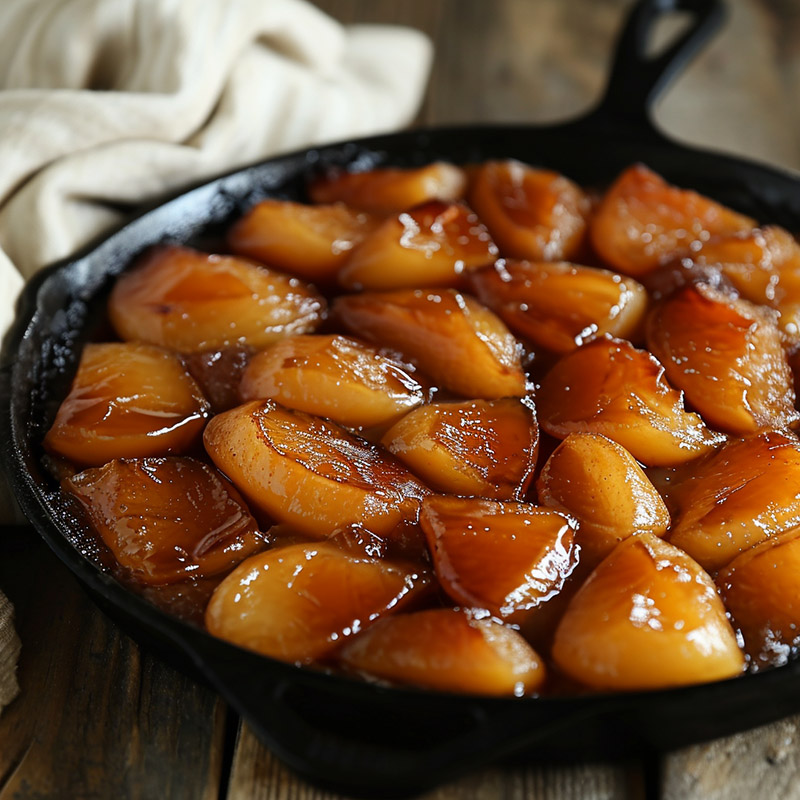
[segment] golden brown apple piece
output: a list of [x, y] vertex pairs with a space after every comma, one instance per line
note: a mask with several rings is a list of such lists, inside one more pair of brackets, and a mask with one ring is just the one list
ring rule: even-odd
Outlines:
[[264, 548], [267, 543], [241, 497], [234, 487], [211, 467], [191, 458], [169, 457], [112, 461], [99, 468], [88, 469], [62, 482], [62, 488], [77, 499], [86, 512], [89, 522], [126, 572], [138, 582], [145, 584], [164, 584], [216, 575], [229, 569], [247, 557]]
[[385, 290], [442, 286], [458, 287], [461, 283], [463, 274], [479, 266], [494, 262], [498, 251], [485, 227], [471, 210], [462, 204], [433, 201], [405, 211], [388, 219], [355, 250], [339, 273], [338, 280], [343, 287], [354, 290]]
[[455, 602], [468, 608], [485, 609], [497, 617], [517, 623], [557, 594], [577, 562], [578, 555], [574, 543], [576, 523], [564, 514], [525, 503], [507, 502], [439, 495], [425, 498], [419, 520], [427, 537], [438, 579], [443, 589]]
[[657, 306], [649, 318], [647, 328], [647, 346], [664, 366], [670, 383], [684, 392], [687, 399], [711, 427], [735, 435], [746, 435], [760, 430], [785, 428], [800, 418], [794, 406], [795, 398], [792, 374], [782, 344], [781, 334], [769, 313], [741, 299], [734, 298], [705, 284], [688, 285]]
[[346, 644], [338, 655], [339, 661], [351, 669], [391, 682], [444, 691], [496, 696], [522, 696], [534, 693], [544, 683], [545, 669], [543, 661], [516, 631], [491, 619], [476, 620], [463, 611], [455, 609], [431, 609], [408, 614], [395, 615], [385, 618]]
[[677, 508], [669, 541], [686, 551], [708, 571], [716, 570], [730, 563], [737, 554], [771, 537], [791, 529], [800, 522], [800, 443], [794, 435], [776, 432], [767, 432], [741, 440], [734, 440], [710, 457], [699, 462], [692, 475], [670, 491], [670, 501]]
[[538, 425], [532, 403], [524, 399], [505, 398], [497, 400], [481, 400], [462, 402], [443, 402], [422, 406], [410, 412], [391, 427], [382, 438], [383, 445], [435, 491], [460, 495], [471, 495], [504, 500], [522, 500], [531, 481], [536, 463], [538, 444]]
[[514, 160], [486, 162], [475, 170], [468, 193], [468, 202], [488, 228], [503, 256], [534, 261], [560, 261], [575, 258], [583, 248], [590, 205], [588, 197], [577, 185], [558, 173], [535, 168]]
[[658, 175], [639, 163], [625, 170], [607, 191], [593, 217], [590, 226], [590, 237], [595, 250], [608, 265], [626, 274], [638, 277], [677, 257], [688, 254], [711, 236], [747, 231], [755, 227], [754, 220], [731, 210], [695, 192], [671, 186]]
[[741, 629], [746, 649], [754, 660], [753, 664], [756, 668], [782, 665], [800, 645], [800, 529], [795, 529], [765, 541], [740, 554], [718, 575], [717, 580], [725, 606], [732, 615], [734, 624]]
[[291, 545], [257, 554], [242, 563], [222, 581], [209, 602], [205, 617], [207, 629], [211, 634], [240, 646], [283, 661], [307, 663], [324, 657], [385, 615], [403, 608], [426, 591], [431, 584], [430, 575], [417, 567], [354, 555], [326, 542]]
[[296, 279], [241, 258], [231, 256], [211, 255], [176, 245], [164, 245], [149, 251], [133, 268], [119, 277], [111, 293], [108, 309], [113, 327], [123, 339], [161, 345], [182, 352], [198, 352], [244, 345], [262, 348], [287, 335], [312, 331], [320, 324], [325, 312], [325, 301], [312, 287]]
[[334, 172], [316, 179], [309, 187], [309, 193], [313, 203], [326, 203], [343, 202], [349, 206], [378, 214], [388, 215], [402, 211], [432, 200], [455, 201], [462, 199], [467, 180], [462, 169], [445, 162], [436, 162], [426, 166], [417, 168], [400, 168], [386, 167], [358, 173], [344, 172]]
[[331, 419], [346, 427], [361, 428], [391, 424], [406, 412], [426, 401], [426, 390], [410, 372], [396, 361], [381, 354], [378, 349], [357, 340], [339, 335], [301, 335], [286, 338], [254, 356], [244, 373], [239, 389], [243, 401], [265, 398], [273, 399], [288, 407]]
[[214, 417], [203, 434], [206, 449], [215, 463], [237, 486], [254, 508], [310, 537], [323, 538], [349, 525], [360, 524], [367, 530], [381, 537], [389, 535], [403, 520], [416, 521], [421, 498], [429, 492], [410, 472], [383, 449], [349, 433], [332, 422], [285, 408], [270, 400], [251, 402]]
[[255, 206], [231, 227], [227, 236], [228, 245], [234, 253], [253, 259], [313, 282], [331, 282], [357, 246], [379, 225], [379, 219], [368, 213], [349, 208], [341, 203], [314, 206], [280, 200], [264, 200]]
[[552, 655], [559, 668], [572, 678], [594, 688], [613, 690], [647, 690], [708, 682], [737, 676], [743, 671], [744, 658], [712, 580], [687, 554], [648, 532], [625, 538], [597, 567], [571, 601], [556, 631]]
[[436, 290], [430, 289], [376, 293], [366, 292], [337, 298], [333, 304], [333, 312], [352, 332], [381, 346], [395, 350], [435, 380], [438, 385], [460, 395], [471, 398], [492, 399], [507, 396], [525, 396], [527, 392], [526, 378], [522, 368], [519, 344], [500, 319], [476, 300], [453, 290]]
[[685, 269], [711, 267], [718, 269], [743, 297], [759, 305], [765, 305], [776, 310], [779, 315], [778, 324], [782, 331], [795, 338], [800, 334], [800, 245], [790, 233], [777, 226], [767, 226], [762, 228], [712, 238], [704, 242], [683, 260]]
[[670, 515], [661, 497], [631, 454], [620, 445], [601, 435], [593, 434], [571, 434], [556, 449], [546, 463], [537, 481], [538, 498], [541, 504], [569, 513], [579, 524], [576, 540], [581, 549], [581, 567], [588, 563], [594, 566], [607, 556], [620, 541], [636, 533], [647, 532], [660, 537], [664, 535], [670, 523]]
[[69, 392], [59, 408], [54, 421], [44, 440], [45, 449], [83, 466], [99, 466], [115, 458], [132, 458], [185, 452], [198, 440], [208, 417], [209, 405], [196, 383], [175, 354], [149, 345], [130, 343], [90, 343], [84, 347], [78, 369]]
[[513, 332], [536, 345], [558, 353], [565, 353], [605, 333], [628, 339], [636, 333], [642, 323], [647, 304], [647, 295], [643, 286], [634, 280], [608, 271], [561, 262], [532, 262], [513, 260], [501, 261], [468, 274], [468, 282], [475, 295], [505, 322]]
[[690, 460], [715, 448], [724, 441], [724, 436], [709, 430], [699, 415], [685, 411], [682, 394], [667, 383], [662, 365], [648, 352], [634, 348], [629, 342], [606, 337], [594, 341], [563, 357], [547, 374], [537, 395], [537, 409], [541, 427], [548, 433], [562, 439], [572, 433], [600, 433], [624, 446], [638, 461], [649, 466], [670, 466]]

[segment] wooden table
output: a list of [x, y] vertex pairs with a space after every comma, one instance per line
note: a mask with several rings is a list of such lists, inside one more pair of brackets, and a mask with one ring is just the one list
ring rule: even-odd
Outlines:
[[[27, 532], [0, 533], [0, 587], [14, 600], [23, 648], [19, 674], [23, 694], [0, 716], [0, 800], [19, 798], [199, 798], [237, 800], [336, 797], [304, 784], [278, 763], [216, 695], [141, 650], [90, 603], [67, 571]], [[425, 30], [435, 42], [436, 56], [428, 97], [419, 118], [419, 124], [484, 121], [548, 121], [575, 115], [592, 104], [603, 84], [612, 43], [628, 0], [429, 0], [407, 4], [389, 0], [320, 0], [318, 5], [342, 21], [405, 23]], [[657, 110], [657, 120], [669, 133], [681, 139], [796, 168], [800, 167], [800, 0], [737, 0], [728, 27], [684, 76]], [[754, 731], [664, 755], [659, 764], [608, 764], [485, 770], [426, 795], [429, 800], [508, 797], [548, 800], [661, 797], [671, 800], [800, 797], [800, 717], [794, 717]]]

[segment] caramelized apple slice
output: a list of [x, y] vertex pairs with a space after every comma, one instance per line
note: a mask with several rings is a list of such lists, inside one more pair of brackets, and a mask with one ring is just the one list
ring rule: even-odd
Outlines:
[[435, 377], [439, 385], [464, 397], [491, 399], [507, 396], [525, 396], [527, 392], [526, 379], [522, 369], [519, 345], [500, 319], [475, 300], [452, 290], [407, 290], [387, 293], [365, 293], [336, 298], [332, 310], [351, 331], [380, 345], [396, 350], [426, 373]]
[[574, 545], [576, 523], [564, 514], [528, 504], [446, 496], [431, 496], [423, 502], [420, 522], [427, 537], [438, 579], [445, 592], [458, 603], [467, 607], [487, 610], [497, 617], [518, 622], [558, 593], [577, 562], [577, 551]]
[[83, 466], [99, 466], [115, 458], [131, 458], [184, 452], [198, 440], [208, 416], [209, 405], [196, 384], [175, 354], [149, 345], [126, 343], [86, 344], [70, 391], [59, 408], [52, 426], [43, 443], [48, 450]]
[[375, 348], [351, 338], [338, 335], [302, 335], [287, 338], [254, 356], [241, 380], [240, 393], [244, 401], [263, 398], [275, 399], [285, 406], [329, 418], [342, 425], [355, 428], [390, 424], [408, 411], [424, 402], [426, 395], [425, 389], [402, 365], [383, 355]]
[[746, 649], [753, 659], [756, 667], [779, 666], [787, 662], [789, 656], [800, 648], [800, 529], [796, 528], [783, 534], [769, 539], [737, 556], [718, 576], [717, 581], [724, 602], [736, 625], [741, 629]]
[[489, 401], [473, 401], [458, 403], [435, 403], [417, 408], [398, 421], [383, 437], [381, 442], [429, 486], [437, 492], [521, 501], [532, 478], [536, 462], [538, 443], [538, 427], [533, 406], [529, 401], [511, 398]]
[[769, 306], [778, 312], [780, 329], [792, 337], [800, 336], [800, 245], [790, 233], [776, 226], [768, 226], [763, 228], [740, 232], [732, 235], [715, 237], [705, 242], [685, 259], [685, 268], [712, 266], [720, 270], [743, 297], [757, 304]]
[[445, 162], [436, 162], [421, 168], [381, 168], [359, 173], [339, 172], [318, 178], [309, 186], [309, 193], [314, 203], [343, 202], [349, 206], [379, 214], [387, 215], [405, 210], [432, 200], [458, 201], [463, 195], [467, 180], [462, 169]]
[[289, 411], [271, 400], [252, 402], [213, 417], [204, 434], [206, 449], [219, 468], [231, 478], [253, 507], [311, 537], [323, 538], [346, 526], [360, 523], [365, 529], [379, 536], [388, 536], [403, 520], [416, 520], [421, 498], [429, 491], [386, 451], [349, 433], [335, 424], [298, 411]]
[[211, 576], [225, 571], [267, 545], [256, 523], [236, 489], [209, 466], [190, 458], [171, 457], [112, 461], [100, 468], [88, 469], [62, 482], [62, 489], [77, 498], [86, 511], [89, 521], [120, 564], [137, 581], [146, 584], [165, 584], [197, 577]]
[[470, 286], [480, 300], [501, 317], [513, 332], [535, 344], [558, 353], [566, 353], [606, 332], [627, 339], [639, 329], [647, 306], [647, 296], [643, 286], [634, 280], [608, 271], [561, 262], [550, 263], [509, 260], [501, 261], [471, 273], [468, 278]]
[[557, 665], [572, 678], [599, 689], [626, 690], [656, 689], [700, 683], [734, 677], [743, 671], [744, 659], [712, 580], [688, 555], [651, 534], [641, 533], [623, 540], [595, 570], [570, 603], [557, 629], [552, 654]]
[[546, 463], [537, 482], [538, 497], [542, 504], [567, 512], [580, 523], [576, 539], [581, 548], [581, 567], [588, 562], [593, 566], [606, 557], [619, 542], [635, 533], [647, 532], [660, 537], [664, 535], [670, 523], [670, 515], [661, 497], [631, 454], [620, 445], [603, 436], [595, 434], [571, 434], [556, 449]]
[[339, 283], [349, 289], [367, 289], [380, 290], [437, 286], [459, 286], [462, 273], [494, 261], [498, 252], [488, 232], [471, 210], [460, 204], [434, 201], [403, 212], [387, 220], [355, 251], [339, 273]]
[[148, 342], [183, 352], [199, 352], [242, 345], [263, 347], [287, 335], [312, 331], [318, 326], [324, 316], [325, 302], [313, 288], [293, 278], [241, 258], [206, 254], [180, 246], [166, 245], [152, 250], [131, 270], [120, 276], [111, 293], [108, 309], [111, 322], [122, 339]]
[[206, 626], [211, 634], [240, 646], [283, 661], [305, 663], [325, 657], [349, 638], [365, 629], [383, 616], [402, 608], [426, 590], [432, 581], [425, 571], [399, 563], [361, 557], [348, 553], [329, 543], [320, 542], [312, 544], [297, 544], [264, 552], [246, 560], [224, 579], [213, 595], [206, 610]]
[[794, 527], [800, 522], [800, 443], [793, 435], [774, 432], [767, 432], [746, 439], [733, 441], [709, 458], [699, 463], [691, 476], [671, 491], [671, 502], [675, 504], [677, 513], [669, 540], [686, 551], [708, 571], [716, 570], [726, 565], [740, 552], [764, 540]]
[[379, 224], [378, 219], [368, 213], [352, 209], [342, 204], [312, 206], [281, 200], [265, 200], [255, 206], [230, 229], [227, 237], [228, 245], [235, 254], [248, 257], [314, 282], [328, 282], [333, 280], [352, 252]]
[[475, 171], [469, 191], [468, 202], [486, 225], [504, 256], [535, 261], [552, 261], [569, 260], [580, 253], [584, 241], [590, 204], [588, 198], [579, 187], [558, 173], [534, 168], [514, 160], [485, 162]]
[[659, 176], [640, 164], [625, 170], [607, 191], [592, 220], [590, 230], [591, 241], [598, 254], [612, 267], [635, 277], [642, 275], [665, 263], [690, 252], [711, 236], [751, 230], [755, 225], [755, 221], [692, 191], [680, 189], [668, 184]]
[[685, 462], [711, 450], [723, 442], [725, 437], [708, 429], [699, 415], [684, 410], [682, 394], [667, 384], [662, 365], [646, 351], [635, 349], [628, 341], [603, 338], [594, 341], [563, 357], [546, 376], [536, 399], [541, 427], [550, 434], [563, 439], [571, 433], [599, 433], [621, 444], [639, 461], [650, 466], [668, 466]]
[[741, 299], [735, 299], [704, 284], [694, 284], [685, 287], [655, 309], [648, 321], [647, 338], [649, 349], [663, 364], [669, 381], [684, 392], [688, 400], [711, 426], [734, 435], [745, 435], [759, 430], [784, 428], [800, 418], [794, 407], [795, 396], [791, 371], [782, 345], [780, 332], [769, 314]]
[[544, 682], [545, 668], [541, 659], [516, 631], [491, 619], [476, 620], [463, 611], [454, 609], [434, 609], [387, 617], [345, 645], [338, 655], [341, 662], [352, 669], [392, 682], [445, 691], [498, 696], [523, 696], [535, 692]]

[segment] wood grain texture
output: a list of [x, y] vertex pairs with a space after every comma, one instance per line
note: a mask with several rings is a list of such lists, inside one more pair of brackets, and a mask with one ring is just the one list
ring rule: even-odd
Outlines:
[[217, 798], [221, 775], [225, 713], [224, 704], [211, 692], [141, 650], [93, 605], [60, 563], [43, 545], [1, 559], [0, 582], [14, 603], [20, 636], [24, 644], [19, 669], [22, 696], [8, 707], [0, 720], [0, 800], [71, 798], [78, 800], [139, 799], [191, 797], [203, 800]]
[[667, 758], [662, 793], [664, 800], [721, 800], [753, 798], [779, 798], [789, 800], [800, 797], [800, 715], [764, 727], [702, 745], [684, 749]]
[[[508, 800], [644, 800], [643, 781], [639, 766], [579, 765], [574, 766], [485, 769], [420, 796], [418, 800], [494, 800], [499, 797]], [[243, 725], [238, 739], [226, 800], [339, 800], [343, 796], [303, 784], [261, 744], [247, 726]]]

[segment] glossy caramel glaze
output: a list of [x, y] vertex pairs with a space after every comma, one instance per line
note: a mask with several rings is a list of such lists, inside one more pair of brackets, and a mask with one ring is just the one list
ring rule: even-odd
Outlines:
[[788, 530], [800, 524], [800, 441], [791, 433], [767, 432], [755, 436], [732, 441], [717, 453], [702, 461], [671, 493], [671, 500], [677, 510], [668, 540], [686, 551], [707, 570], [716, 570], [726, 565], [739, 553], [770, 537]]
[[232, 226], [226, 239], [232, 252], [307, 280], [324, 283], [332, 282], [353, 251], [380, 223], [379, 219], [368, 213], [351, 209], [342, 204], [312, 206], [286, 201], [269, 199], [260, 202]]
[[546, 376], [537, 395], [537, 406], [541, 427], [554, 437], [563, 438], [572, 433], [600, 433], [624, 446], [638, 461], [650, 466], [666, 466], [682, 463], [712, 450], [724, 441], [724, 437], [708, 428], [700, 417], [684, 408], [682, 394], [670, 386], [665, 378], [663, 366], [649, 353], [635, 348], [625, 340], [602, 337], [563, 357]]
[[642, 323], [647, 305], [647, 297], [644, 287], [635, 280], [604, 270], [561, 262], [554, 263], [502, 260], [468, 275], [469, 285], [479, 299], [500, 317], [514, 333], [538, 346], [557, 353], [566, 353], [605, 333], [624, 338], [634, 337]]
[[291, 411], [270, 400], [251, 402], [214, 417], [207, 426], [204, 435], [205, 448], [215, 463], [238, 487], [255, 509], [314, 538], [322, 538], [350, 525], [359, 524], [379, 536], [389, 535], [403, 520], [416, 521], [421, 498], [429, 492], [411, 473], [383, 449], [353, 435], [331, 422], [297, 411]]
[[671, 186], [655, 173], [640, 164], [626, 169], [606, 192], [591, 221], [590, 234], [593, 247], [607, 264], [625, 274], [639, 277], [682, 254], [689, 254], [712, 236], [748, 231], [755, 227], [755, 221], [692, 191]]
[[211, 412], [218, 413], [229, 409], [240, 403], [239, 387], [243, 374], [252, 355], [252, 348], [245, 346], [239, 346], [217, 350], [186, 354], [183, 358], [187, 370], [197, 382], [211, 406]]
[[601, 689], [628, 690], [659, 688], [706, 682], [740, 675], [744, 667], [744, 658], [712, 580], [686, 553], [651, 534], [641, 533], [623, 540], [595, 570], [571, 601], [557, 629], [552, 654], [559, 668], [581, 683]]
[[741, 295], [752, 302], [774, 309], [778, 312], [778, 323], [781, 330], [796, 342], [800, 336], [800, 245], [790, 233], [776, 226], [767, 226], [724, 236], [713, 237], [703, 243], [688, 256], [684, 257], [682, 266], [686, 269], [707, 267], [718, 269]]
[[325, 301], [312, 287], [296, 279], [238, 257], [207, 254], [174, 244], [152, 249], [129, 271], [120, 276], [112, 291], [108, 308], [110, 319], [120, 337], [127, 340], [148, 342], [183, 352], [197, 352], [243, 345], [263, 347], [287, 335], [312, 331], [318, 327], [325, 313]]
[[478, 167], [473, 174], [468, 194], [468, 202], [489, 229], [503, 256], [534, 261], [554, 261], [569, 260], [577, 256], [583, 248], [590, 205], [587, 195], [576, 185], [558, 173], [534, 168], [514, 160], [486, 162]]
[[800, 528], [794, 528], [745, 551], [735, 558], [716, 578], [724, 602], [732, 616], [734, 623], [742, 632], [746, 649], [751, 657], [751, 668], [756, 669], [783, 665], [800, 650], [800, 545]]
[[77, 372], [69, 392], [59, 408], [54, 421], [44, 440], [45, 447], [51, 452], [65, 457], [81, 466], [100, 466], [115, 458], [132, 458], [185, 452], [199, 439], [209, 413], [209, 404], [179, 358], [173, 353], [150, 345], [127, 343], [97, 343], [85, 345]]
[[568, 513], [579, 522], [576, 540], [581, 549], [581, 567], [589, 563], [593, 566], [606, 557], [620, 541], [636, 533], [646, 532], [662, 537], [670, 524], [670, 515], [661, 497], [631, 454], [620, 445], [599, 434], [571, 434], [556, 449], [546, 463], [537, 481], [539, 503]]
[[213, 595], [206, 610], [205, 621], [210, 633], [245, 648], [288, 662], [310, 662], [324, 657], [385, 615], [400, 610], [430, 587], [430, 577], [425, 571], [400, 563], [361, 557], [346, 552], [330, 543], [320, 542], [311, 544], [297, 544], [266, 551], [243, 562], [222, 582]]
[[532, 402], [526, 399], [504, 398], [499, 400], [450, 403], [434, 403], [422, 406], [408, 413], [387, 431], [382, 440], [383, 445], [436, 492], [510, 500], [522, 500], [533, 475], [538, 449], [538, 426]]
[[798, 421], [792, 375], [777, 324], [769, 314], [746, 301], [732, 297], [705, 284], [699, 283], [686, 286], [655, 308], [648, 321], [647, 332], [648, 347], [664, 366], [670, 383], [684, 392], [687, 399], [711, 427], [735, 435], [745, 435], [766, 429], [782, 429]]
[[331, 419], [339, 424], [353, 428], [366, 428], [390, 424], [407, 412], [423, 403], [426, 398], [426, 389], [406, 367], [381, 353], [377, 348], [350, 337], [331, 335], [302, 335], [289, 337], [262, 351], [252, 358], [242, 378], [239, 389], [242, 401], [264, 398], [273, 399], [288, 407]]
[[486, 611], [499, 618], [518, 622], [557, 595], [577, 561], [578, 555], [574, 543], [576, 523], [564, 514], [525, 503], [505, 502], [439, 495], [427, 498], [423, 503], [420, 521], [428, 540], [438, 580], [446, 593], [457, 603], [465, 607]]
[[115, 460], [99, 468], [88, 469], [62, 482], [62, 488], [77, 499], [85, 511], [91, 524], [128, 575], [141, 583], [156, 585], [211, 576], [226, 571], [267, 545], [239, 492], [213, 468], [191, 458], [169, 457]]
[[341, 663], [369, 677], [438, 690], [497, 696], [524, 696], [535, 692], [543, 683], [545, 676], [544, 662], [516, 631], [491, 619], [476, 619], [463, 611], [454, 609], [431, 609], [408, 614], [398, 614], [383, 619], [363, 634], [344, 646], [338, 656]]
[[446, 162], [437, 162], [417, 169], [382, 168], [356, 173], [336, 171], [318, 178], [309, 185], [309, 193], [313, 202], [322, 203], [342, 202], [356, 209], [387, 215], [400, 212], [432, 200], [455, 201], [462, 199], [466, 184], [466, 178], [462, 169]]
[[336, 298], [332, 307], [334, 316], [354, 333], [371, 341], [377, 345], [396, 350], [434, 380], [436, 384], [457, 394], [470, 398], [492, 399], [507, 396], [525, 396], [527, 392], [526, 378], [522, 369], [520, 347], [502, 321], [492, 312], [472, 298], [452, 290], [435, 290], [431, 289], [376, 293], [368, 292]]
[[[208, 631], [283, 661], [310, 663], [380, 682], [507, 696], [570, 691], [665, 688], [741, 674], [743, 633], [752, 669], [783, 663], [796, 651], [796, 531], [800, 525], [800, 444], [791, 429], [800, 426], [792, 383], [800, 380], [800, 245], [780, 227], [753, 228], [751, 220], [637, 166], [624, 171], [601, 200], [559, 175], [510, 160], [463, 167], [445, 164], [320, 175], [308, 188], [316, 206], [270, 199], [254, 207], [228, 231], [232, 255], [213, 255], [170, 244], [147, 250], [113, 288], [108, 317], [127, 344], [90, 346], [110, 349], [95, 371], [83, 369], [46, 440], [48, 468], [85, 507], [98, 536], [90, 541], [105, 569], [160, 607], [196, 623], [206, 602]], [[705, 569], [715, 573], [740, 630], [738, 643]], [[168, 453], [199, 453], [202, 427], [212, 466]], [[143, 460], [111, 460], [121, 455], [160, 456]]]
[[462, 204], [434, 201], [410, 209], [388, 219], [354, 251], [338, 275], [339, 284], [349, 290], [386, 290], [443, 286], [458, 287], [462, 282], [462, 275], [480, 266], [493, 263], [499, 253], [486, 228], [472, 211]]

